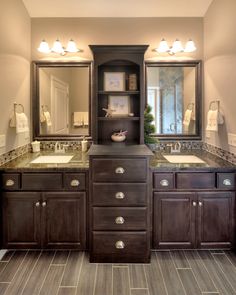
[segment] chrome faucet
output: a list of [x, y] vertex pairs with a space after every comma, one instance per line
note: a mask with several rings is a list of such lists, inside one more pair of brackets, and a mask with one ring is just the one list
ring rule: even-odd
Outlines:
[[172, 144], [171, 147], [171, 153], [180, 153], [181, 151], [181, 144], [178, 140], [177, 142]]
[[63, 145], [62, 147], [61, 145], [58, 141], [55, 143], [54, 152], [57, 153], [65, 153], [65, 149]]

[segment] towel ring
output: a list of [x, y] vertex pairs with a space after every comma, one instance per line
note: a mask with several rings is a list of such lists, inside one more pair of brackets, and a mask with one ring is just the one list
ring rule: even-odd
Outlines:
[[43, 112], [45, 112], [49, 110], [48, 106], [46, 105], [42, 105], [41, 107]]
[[194, 111], [192, 110], [194, 110], [194, 105], [196, 105], [192, 102], [193, 103], [189, 103], [187, 106], [187, 109], [190, 110]]
[[213, 100], [215, 101], [211, 101], [209, 105], [209, 110], [215, 110], [211, 108], [213, 107], [211, 106], [215, 105], [217, 108], [215, 109], [219, 111], [220, 109], [220, 100]]

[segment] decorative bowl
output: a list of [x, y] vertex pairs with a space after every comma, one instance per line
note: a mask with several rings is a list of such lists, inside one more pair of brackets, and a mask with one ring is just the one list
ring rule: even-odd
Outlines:
[[117, 142], [123, 142], [126, 138], [126, 136], [124, 135], [119, 135], [113, 134], [111, 137], [112, 141]]

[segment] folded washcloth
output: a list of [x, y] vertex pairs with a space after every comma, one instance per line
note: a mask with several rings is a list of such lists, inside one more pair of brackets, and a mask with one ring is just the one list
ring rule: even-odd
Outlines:
[[218, 132], [218, 124], [222, 124], [224, 123], [224, 119], [221, 113], [217, 110], [209, 110], [207, 116], [207, 125], [206, 130], [209, 131], [213, 131]]
[[26, 113], [17, 113], [15, 114], [16, 118], [16, 131], [17, 135], [18, 133], [29, 132], [28, 118], [27, 117], [25, 114]]
[[44, 114], [46, 124], [48, 127], [52, 126], [51, 117], [50, 113], [47, 111], [45, 111]]

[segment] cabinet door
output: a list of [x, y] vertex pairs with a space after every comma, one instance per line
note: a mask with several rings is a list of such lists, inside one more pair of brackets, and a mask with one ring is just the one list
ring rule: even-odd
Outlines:
[[154, 193], [154, 223], [153, 234], [154, 248], [193, 248], [195, 243], [195, 214], [196, 202], [194, 193], [166, 192], [167, 193]]
[[43, 217], [42, 219], [44, 230], [44, 238], [43, 243], [45, 248], [66, 248], [70, 249], [74, 248], [79, 249], [85, 249], [86, 245], [86, 223], [85, 219], [86, 213], [85, 197], [85, 193], [81, 192], [54, 192], [50, 193], [43, 193], [42, 212]]
[[233, 240], [233, 236], [234, 214], [234, 203], [235, 193], [231, 192], [203, 192], [198, 194], [198, 247], [205, 248], [228, 248], [232, 247]]
[[7, 192], [3, 194], [3, 243], [5, 248], [40, 248], [40, 207], [40, 193], [32, 192]]

